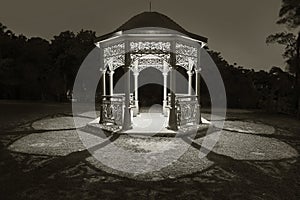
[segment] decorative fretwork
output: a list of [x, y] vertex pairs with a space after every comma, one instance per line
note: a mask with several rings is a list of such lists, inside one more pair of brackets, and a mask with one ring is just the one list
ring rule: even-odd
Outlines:
[[177, 118], [178, 126], [180, 127], [188, 125], [193, 125], [197, 123], [199, 119], [199, 106], [198, 101], [196, 96], [177, 96], [176, 99], [177, 114]]
[[160, 71], [163, 71], [163, 67], [161, 66], [150, 66], [142, 65], [144, 66], [140, 66], [138, 71], [140, 72], [147, 68], [152, 67]]
[[[158, 60], [159, 58], [162, 62], [163, 60], [168, 63], [169, 63], [170, 58], [170, 54], [154, 54], [156, 53], [150, 54], [138, 53], [135, 53], [131, 54], [131, 60], [134, 61], [143, 59], [143, 57], [146, 57], [150, 55], [154, 57], [157, 57]], [[145, 58], [148, 59], [150, 58]]]
[[197, 48], [183, 44], [179, 43], [176, 43], [176, 54], [183, 55], [190, 57], [197, 57]]
[[[143, 62], [150, 65], [154, 66], [154, 62], [161, 62], [163, 60], [169, 63], [170, 60], [171, 44], [170, 42], [148, 41], [137, 41], [129, 43], [130, 49], [130, 56], [132, 61], [141, 60], [141, 65], [143, 65]], [[193, 66], [197, 66], [198, 58], [197, 60], [198, 55], [198, 51], [196, 47], [195, 47], [180, 43], [176, 43], [176, 52], [175, 50], [176, 58], [176, 64], [185, 68], [186, 70], [191, 71]], [[104, 48], [104, 63], [109, 66], [110, 70], [114, 70], [119, 67], [125, 64], [125, 43], [119, 43], [108, 47]], [[154, 59], [140, 59], [148, 55], [152, 55], [158, 57], [162, 59], [161, 61]]]
[[152, 67], [162, 72], [164, 72], [164, 61], [162, 59], [158, 58], [142, 58], [137, 61], [138, 62], [138, 66], [137, 71], [139, 73], [145, 69], [149, 67]]
[[101, 119], [101, 123], [106, 124], [110, 124], [118, 126], [122, 126], [123, 120], [123, 112], [125, 104], [125, 98], [122, 96], [118, 96], [114, 97], [110, 96], [104, 96], [103, 99], [101, 106], [102, 108], [101, 113], [102, 111]]
[[123, 65], [124, 65], [125, 61], [125, 45], [124, 43], [120, 43], [118, 44], [117, 44], [104, 48], [104, 63], [109, 66], [111, 70], [114, 70], [119, 67]]
[[153, 66], [158, 65], [163, 65], [163, 60], [155, 58], [143, 58], [145, 59], [141, 59], [138, 61], [139, 65]]
[[176, 43], [176, 64], [183, 67], [187, 70], [191, 70], [191, 65], [193, 65], [197, 66], [197, 61], [198, 53], [197, 48], [191, 46], [185, 45], [187, 44]]
[[141, 41], [137, 42], [130, 42], [130, 49], [132, 53], [152, 53], [169, 53], [171, 48], [171, 46], [170, 42], [144, 42]]
[[134, 61], [143, 58], [141, 57], [146, 57], [147, 55], [151, 55], [155, 57], [158, 57], [162, 59], [167, 62], [169, 62], [170, 57], [171, 43], [169, 42], [146, 42], [139, 41], [137, 42], [130, 42], [131, 59]]

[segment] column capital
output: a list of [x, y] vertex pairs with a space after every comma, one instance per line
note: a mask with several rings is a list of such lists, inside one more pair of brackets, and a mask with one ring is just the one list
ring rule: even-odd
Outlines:
[[163, 72], [162, 75], [164, 76], [168, 76], [168, 72]]
[[109, 71], [109, 75], [112, 76], [114, 76], [112, 75], [116, 72], [112, 71]]
[[188, 65], [189, 71], [192, 71], [193, 67], [195, 63], [195, 61], [191, 58], [189, 56], [188, 61]]
[[195, 71], [196, 73], [200, 73], [202, 70], [202, 68], [198, 67], [200, 68], [195, 68]]
[[105, 73], [106, 73], [107, 69], [105, 68], [100, 68], [100, 72]]
[[178, 68], [178, 66], [177, 65], [173, 65], [170, 67], [170, 71], [173, 70], [177, 70]]
[[188, 69], [187, 73], [190, 77], [191, 76], [195, 73], [193, 71], [189, 70]]

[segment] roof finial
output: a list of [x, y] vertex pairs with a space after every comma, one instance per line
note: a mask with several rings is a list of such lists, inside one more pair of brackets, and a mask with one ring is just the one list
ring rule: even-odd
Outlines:
[[153, 1], [149, 0], [149, 9], [151, 13], [152, 11], [152, 2]]

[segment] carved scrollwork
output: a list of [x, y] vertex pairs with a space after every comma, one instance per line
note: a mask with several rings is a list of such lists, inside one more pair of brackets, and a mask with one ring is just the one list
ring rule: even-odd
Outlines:
[[109, 46], [105, 48], [104, 49], [104, 57], [106, 58], [113, 57], [117, 55], [124, 55], [125, 53], [125, 45], [124, 43], [120, 43], [118, 44], [114, 44], [116, 45]]
[[187, 70], [189, 70], [191, 67], [191, 63], [196, 66], [197, 66], [198, 58], [197, 60], [198, 55], [198, 51], [197, 48], [191, 46], [185, 45], [187, 44], [176, 43], [176, 64], [183, 67]]
[[156, 58], [143, 58], [138, 60], [138, 71], [139, 73], [143, 70], [149, 67], [152, 67], [157, 69], [162, 72], [164, 71], [164, 61], [162, 59]]
[[[132, 53], [131, 56], [131, 60], [136, 61], [134, 60], [139, 60], [143, 59], [143, 58], [148, 56], [151, 55], [152, 57], [156, 57], [156, 58], [161, 60], [161, 61], [163, 60], [168, 63], [169, 63], [170, 58], [170, 54], [166, 54], [162, 53], [162, 54], [155, 53], [151, 54], [139, 53]], [[148, 57], [147, 59], [149, 59]]]
[[130, 48], [131, 52], [135, 53], [139, 53], [142, 52], [147, 54], [148, 53], [159, 53], [163, 52], [165, 53], [169, 53], [171, 48], [171, 43], [169, 42], [151, 42], [139, 41], [137, 42], [130, 42]]
[[124, 98], [122, 97], [112, 97], [102, 101], [102, 122], [105, 123], [112, 123], [113, 125], [122, 126], [123, 116]]
[[104, 48], [104, 61], [105, 65], [110, 65], [111, 69], [114, 70], [119, 67], [123, 65], [124, 65], [125, 61], [125, 45], [124, 43], [121, 43], [117, 44]]
[[[160, 62], [156, 64], [161, 64], [163, 59], [165, 62], [169, 62], [170, 57], [171, 43], [169, 42], [154, 42], [142, 41], [139, 41], [135, 42], [130, 42], [130, 46], [131, 58], [133, 60], [141, 60], [141, 65], [149, 63], [149, 64], [154, 66], [155, 62]], [[162, 59], [162, 60], [151, 59], [143, 59], [141, 58], [145, 57], [149, 55]]]
[[193, 96], [188, 96], [186, 97], [178, 97], [176, 98], [177, 116], [178, 126], [184, 126], [190, 124], [196, 124], [198, 120], [199, 105], [198, 104], [197, 97]]

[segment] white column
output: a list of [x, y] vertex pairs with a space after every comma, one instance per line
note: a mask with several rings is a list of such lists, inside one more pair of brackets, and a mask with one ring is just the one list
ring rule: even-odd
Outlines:
[[163, 66], [164, 64], [163, 69], [163, 74], [162, 72], [164, 83], [163, 99], [163, 114], [166, 118], [168, 115], [168, 111], [169, 109], [167, 107], [168, 101], [167, 86], [168, 83], [167, 82], [168, 75], [169, 69], [169, 65], [168, 63], [164, 61]]
[[101, 106], [100, 104], [100, 118], [99, 123], [102, 124], [104, 120], [103, 119], [103, 105], [102, 107], [104, 98], [103, 96], [106, 96], [106, 69], [102, 69], [100, 70], [102, 73], [102, 81], [103, 79], [102, 88], [103, 86], [102, 91], [102, 96], [100, 102]]
[[201, 69], [195, 69], [196, 77], [196, 93], [198, 101], [198, 113], [197, 117], [198, 119], [198, 123], [200, 124], [202, 123], [201, 116], [201, 112], [200, 97], [200, 83], [201, 79], [200, 81], [201, 77], [200, 72]]
[[137, 116], [139, 113], [139, 107], [138, 92], [138, 80], [139, 72], [135, 71], [133, 75], [134, 75], [134, 84], [135, 90], [134, 88], [135, 93], [134, 98], [135, 102], [135, 106], [134, 113], [133, 112], [134, 116]]
[[164, 91], [163, 95], [164, 93], [163, 100], [163, 112], [164, 116], [168, 116], [168, 110], [167, 105], [168, 101], [167, 90], [167, 82], [168, 72], [164, 72], [163, 74], [164, 86]]
[[110, 74], [110, 96], [113, 96], [114, 92], [113, 94], [113, 86], [114, 88], [113, 83], [113, 79], [114, 71], [110, 71], [109, 76]]
[[193, 59], [189, 58], [188, 59], [188, 68], [187, 72], [188, 76], [188, 95], [191, 96], [192, 94], [192, 83], [193, 69], [194, 63]]
[[178, 118], [176, 104], [176, 75], [177, 71], [176, 58], [176, 54], [174, 53], [176, 48], [175, 46], [176, 42], [172, 42], [171, 45], [171, 50], [172, 50], [170, 54], [170, 64], [171, 68], [170, 73], [170, 91], [171, 95], [170, 100], [170, 106], [168, 127], [167, 128], [171, 130], [176, 131], [178, 130]]
[[129, 43], [127, 40], [125, 43], [125, 64], [123, 68], [124, 70], [124, 82], [125, 102], [124, 107], [123, 124], [122, 129], [125, 130], [133, 129], [132, 128], [132, 119], [130, 103], [130, 68], [131, 58], [130, 53], [128, 53], [130, 48]]
[[103, 96], [106, 96], [106, 70], [103, 70], [102, 72], [103, 86]]
[[200, 96], [200, 70], [195, 70], [196, 75], [196, 79], [195, 83], [196, 81], [195, 85], [196, 83], [196, 89], [195, 87], [196, 91], [196, 95], [199, 95], [198, 99]]
[[187, 71], [188, 77], [188, 95], [191, 96], [192, 94], [192, 80], [193, 72], [191, 71]]

